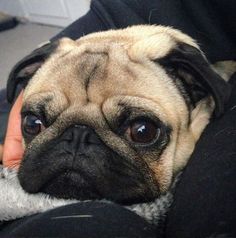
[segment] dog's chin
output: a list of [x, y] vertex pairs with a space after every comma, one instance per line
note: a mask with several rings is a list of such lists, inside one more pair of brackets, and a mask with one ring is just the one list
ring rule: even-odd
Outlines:
[[95, 190], [95, 188], [90, 185], [88, 181], [84, 178], [77, 172], [73, 170], [67, 170], [65, 171], [60, 173], [51, 178], [44, 184], [42, 186], [39, 190], [39, 192], [42, 192], [47, 194], [53, 197], [59, 198], [68, 199], [87, 200], [100, 199], [102, 198], [99, 193]]

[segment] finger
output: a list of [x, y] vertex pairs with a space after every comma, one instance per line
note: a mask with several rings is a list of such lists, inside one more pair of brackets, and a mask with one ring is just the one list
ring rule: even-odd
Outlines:
[[19, 167], [19, 165], [22, 159], [23, 155], [22, 137], [21, 130], [21, 118], [20, 113], [22, 105], [22, 102], [23, 92], [21, 92], [13, 106], [10, 113], [9, 118], [6, 136], [4, 145], [3, 154], [3, 165], [6, 167]]

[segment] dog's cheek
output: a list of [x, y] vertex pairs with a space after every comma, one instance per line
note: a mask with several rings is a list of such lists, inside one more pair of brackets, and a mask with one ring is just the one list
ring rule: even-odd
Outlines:
[[144, 158], [147, 162], [149, 167], [153, 173], [159, 188], [160, 192], [162, 193], [167, 191], [171, 185], [174, 176], [183, 169], [192, 153], [194, 149], [195, 145], [195, 140], [191, 132], [188, 128], [183, 128], [181, 131], [173, 130], [169, 144], [166, 147], [158, 157], [157, 153], [155, 156], [155, 152], [147, 153]]
[[215, 104], [212, 97], [208, 97], [208, 98], [201, 100], [191, 114], [191, 119], [190, 130], [196, 142], [200, 137], [203, 131], [209, 122], [215, 107]]
[[[175, 141], [171, 141], [162, 153], [159, 158], [155, 159], [152, 159], [152, 161], [149, 160], [149, 164], [148, 162], [149, 167], [153, 173], [161, 193], [166, 192], [171, 184], [172, 179], [173, 175], [174, 162], [175, 146]], [[148, 157], [155, 158], [154, 154], [150, 155], [148, 155]]]
[[186, 128], [181, 130], [178, 136], [178, 139], [176, 145], [174, 161], [173, 168], [173, 173], [175, 174], [177, 173], [185, 167], [192, 154], [195, 147], [196, 141], [194, 136], [190, 128]]
[[212, 113], [214, 109], [214, 103], [211, 97], [209, 97], [202, 100], [198, 103], [196, 107], [191, 113], [190, 123], [189, 123], [188, 127], [183, 128], [179, 131], [178, 138], [176, 145], [176, 149], [174, 161], [174, 166], [173, 170], [175, 174], [176, 173], [185, 167], [193, 152], [196, 144], [200, 137], [203, 131], [209, 122], [212, 115]]

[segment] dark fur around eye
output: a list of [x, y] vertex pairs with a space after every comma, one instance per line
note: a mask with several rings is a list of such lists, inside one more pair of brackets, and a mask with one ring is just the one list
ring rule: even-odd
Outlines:
[[[162, 151], [168, 144], [170, 139], [171, 131], [172, 131], [171, 126], [165, 124], [151, 112], [147, 111], [142, 108], [137, 108], [122, 104], [123, 108], [123, 110], [113, 123], [112, 128], [112, 129], [116, 134], [129, 142], [131, 147], [132, 147], [136, 150], [142, 150], [144, 153], [146, 150], [150, 151], [154, 150], [158, 150]], [[146, 122], [151, 123], [153, 128], [156, 130], [155, 137], [153, 140], [150, 140], [149, 143], [136, 143], [128, 138], [127, 137], [126, 133], [129, 127], [136, 122]], [[156, 133], [159, 133], [158, 138], [156, 138]]]

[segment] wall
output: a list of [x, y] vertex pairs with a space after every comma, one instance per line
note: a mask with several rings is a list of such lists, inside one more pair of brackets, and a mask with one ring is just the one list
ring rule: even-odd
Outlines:
[[11, 15], [23, 17], [27, 14], [24, 11], [21, 0], [0, 0], [0, 11], [7, 13]]
[[15, 16], [24, 17], [28, 19], [32, 22], [36, 22], [51, 25], [66, 26], [72, 22], [85, 14], [89, 10], [90, 0], [0, 0], [0, 11], [8, 13]]

